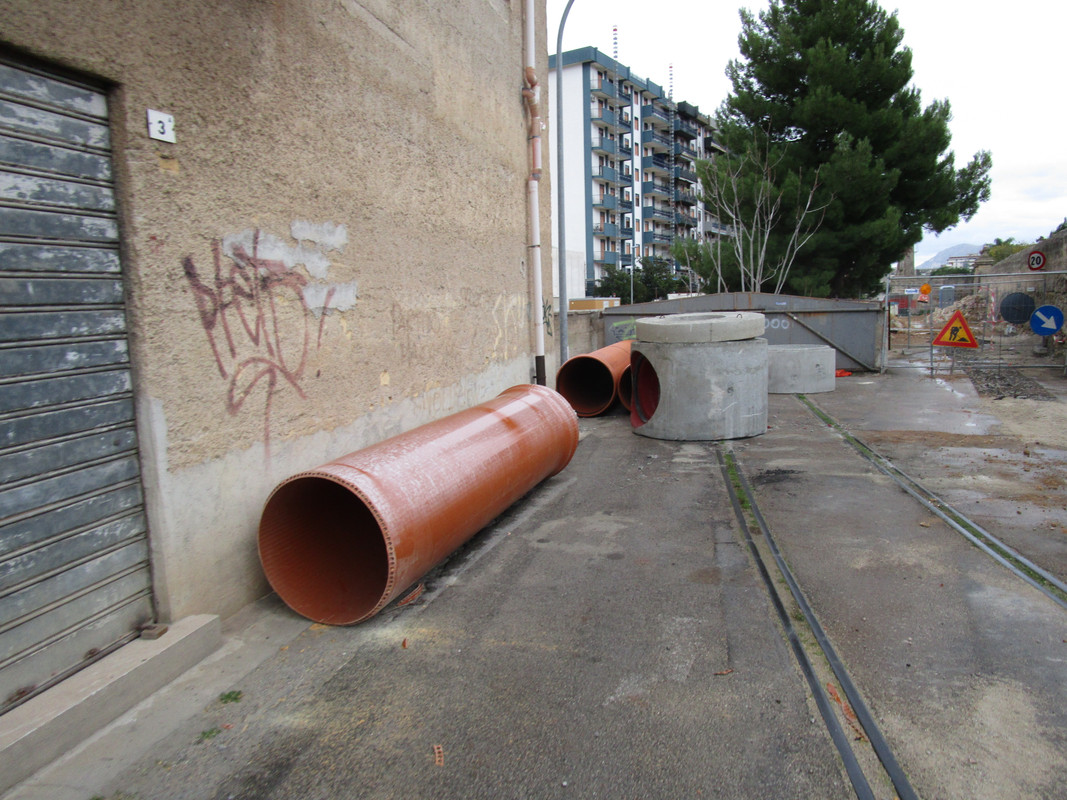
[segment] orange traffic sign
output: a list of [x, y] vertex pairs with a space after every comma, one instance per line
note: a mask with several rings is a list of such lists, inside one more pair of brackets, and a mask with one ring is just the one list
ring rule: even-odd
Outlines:
[[957, 310], [949, 320], [933, 342], [933, 346], [941, 346], [971, 348], [977, 348], [978, 344], [967, 323], [961, 311]]
[[920, 293], [924, 295], [928, 295], [931, 293], [932, 289], [931, 285], [925, 282], [920, 288]]

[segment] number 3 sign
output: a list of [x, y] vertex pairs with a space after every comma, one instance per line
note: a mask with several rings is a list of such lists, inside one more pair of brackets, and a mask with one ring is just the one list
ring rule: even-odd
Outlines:
[[147, 109], [148, 131], [150, 138], [171, 143], [175, 143], [174, 116], [159, 111]]

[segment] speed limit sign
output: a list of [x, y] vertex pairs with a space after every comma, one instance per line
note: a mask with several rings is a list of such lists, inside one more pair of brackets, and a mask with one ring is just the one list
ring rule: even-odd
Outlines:
[[1046, 257], [1044, 253], [1037, 250], [1029, 252], [1028, 261], [1028, 266], [1031, 271], [1038, 271], [1043, 269], [1046, 263]]

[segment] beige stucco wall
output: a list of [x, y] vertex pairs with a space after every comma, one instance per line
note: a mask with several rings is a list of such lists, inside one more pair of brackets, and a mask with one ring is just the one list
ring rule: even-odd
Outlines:
[[[532, 376], [534, 307], [527, 258], [527, 124], [521, 96], [523, 4], [515, 0], [456, 0], [449, 3], [381, 0], [127, 0], [21, 0], [5, 3], [0, 43], [113, 84], [110, 94], [142, 456], [157, 595], [163, 620], [201, 612], [228, 614], [267, 591], [254, 549], [259, 511], [271, 488], [285, 476], [478, 402]], [[144, 115], [149, 108], [175, 115], [176, 145], [148, 139]], [[547, 75], [544, 2], [537, 2], [538, 75]], [[549, 242], [549, 182], [541, 185], [542, 240]], [[550, 259], [544, 258], [543, 281], [551, 287]]]

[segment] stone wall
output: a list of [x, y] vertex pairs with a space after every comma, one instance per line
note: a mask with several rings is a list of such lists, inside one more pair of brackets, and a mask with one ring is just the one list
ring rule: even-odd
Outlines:
[[[1045, 303], [1055, 304], [1062, 308], [1067, 304], [1067, 276], [1052, 274], [1067, 272], [1067, 231], [1062, 231], [1038, 242], [1032, 247], [1009, 256], [994, 264], [976, 262], [975, 274], [981, 276], [1018, 275], [1019, 279], [1014, 283], [997, 282], [1001, 293], [1039, 291]], [[1029, 269], [1029, 256], [1036, 249], [1046, 256], [1045, 266], [1038, 272]]]

